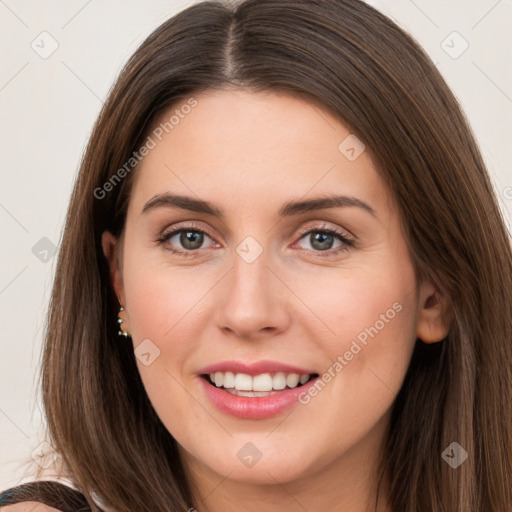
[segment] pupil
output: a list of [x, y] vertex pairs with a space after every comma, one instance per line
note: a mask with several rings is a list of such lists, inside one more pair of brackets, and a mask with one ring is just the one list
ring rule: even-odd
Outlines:
[[[199, 248], [202, 244], [202, 234], [197, 232], [191, 231], [185, 231], [181, 233], [180, 241], [186, 249], [194, 249]], [[192, 244], [190, 247], [190, 242]]]
[[[320, 246], [315, 248], [317, 248], [321, 250], [329, 249], [330, 247], [326, 247], [323, 243], [325, 244], [325, 242], [326, 238], [329, 242], [332, 242], [332, 235], [331, 235], [324, 233], [318, 233], [310, 235], [312, 236], [312, 246], [315, 247], [315, 241], [316, 242], [320, 241]], [[331, 244], [327, 243], [328, 246]]]

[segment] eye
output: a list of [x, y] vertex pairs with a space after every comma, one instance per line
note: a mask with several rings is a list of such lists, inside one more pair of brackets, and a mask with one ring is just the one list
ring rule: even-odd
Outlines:
[[[213, 241], [209, 235], [204, 231], [192, 225], [188, 225], [183, 227], [176, 226], [169, 232], [163, 232], [157, 240], [158, 243], [166, 245], [166, 249], [177, 255], [186, 257], [191, 256], [195, 256], [194, 252], [196, 252], [201, 249], [205, 239], [205, 237]], [[182, 249], [178, 249], [172, 248], [181, 245]]]
[[[188, 224], [175, 226], [168, 232], [164, 231], [156, 241], [160, 244], [166, 246], [165, 248], [176, 255], [186, 257], [197, 256], [198, 250], [201, 249], [206, 238], [213, 240], [204, 230], [200, 229], [195, 225]], [[332, 256], [342, 252], [346, 251], [355, 246], [355, 242], [344, 233], [334, 228], [323, 225], [315, 228], [304, 229], [299, 233], [300, 241], [304, 239], [310, 242], [312, 248], [306, 250], [322, 257]], [[334, 248], [332, 246], [336, 239], [340, 242], [338, 246]], [[181, 245], [182, 249], [175, 249]]]
[[[346, 234], [334, 228], [325, 226], [319, 226], [319, 227], [302, 231], [298, 234], [302, 235], [300, 240], [306, 239], [311, 245], [312, 249], [306, 249], [310, 252], [319, 253], [326, 253], [324, 254], [319, 254], [321, 257], [334, 255], [348, 250], [355, 245], [354, 241], [349, 238]], [[337, 247], [333, 249], [332, 246], [336, 238], [341, 242]]]

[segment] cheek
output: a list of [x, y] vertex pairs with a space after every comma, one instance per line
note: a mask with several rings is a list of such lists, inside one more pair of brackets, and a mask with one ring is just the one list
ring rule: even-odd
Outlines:
[[126, 277], [124, 284], [128, 303], [130, 327], [135, 341], [145, 338], [153, 338], [163, 343], [171, 339], [176, 339], [176, 333], [191, 328], [195, 316], [205, 293], [215, 285], [215, 279], [207, 272], [200, 273], [192, 266], [182, 266], [167, 264], [164, 258], [154, 261], [142, 252], [138, 255], [135, 250], [125, 262], [124, 272]]
[[[317, 392], [309, 388], [311, 394], [300, 397], [305, 410], [314, 410], [320, 413], [313, 415], [304, 413], [305, 428], [320, 429], [332, 434], [331, 449], [341, 451], [359, 440], [384, 417], [389, 410], [403, 382], [414, 346], [415, 338], [416, 311], [412, 268], [403, 266], [399, 271], [388, 266], [385, 271], [372, 271], [368, 267], [359, 271], [352, 269], [337, 281], [332, 279], [329, 287], [324, 287], [322, 293], [309, 293], [308, 305], [315, 314], [310, 321], [310, 339], [315, 341], [319, 350], [324, 354], [326, 363]], [[334, 433], [341, 429], [345, 436], [338, 438]], [[307, 282], [305, 278], [302, 290], [307, 295]], [[330, 414], [323, 414], [327, 409]]]
[[412, 267], [405, 264], [399, 267], [393, 264], [385, 266], [338, 269], [332, 268], [325, 270], [313, 277], [309, 274], [297, 275], [295, 279], [295, 289], [314, 316], [304, 314], [303, 318], [310, 317], [312, 339], [315, 339], [313, 325], [317, 326], [317, 332], [325, 331], [326, 335], [323, 339], [323, 345], [329, 353], [334, 353], [344, 348], [348, 349], [352, 340], [357, 338], [364, 343], [366, 338], [384, 338], [393, 344], [409, 338], [414, 333], [415, 317], [415, 279]]
[[200, 339], [201, 327], [197, 320], [197, 313], [201, 299], [205, 292], [204, 283], [190, 267], [172, 267], [160, 262], [154, 263], [145, 255], [132, 251], [130, 258], [125, 260], [124, 268], [126, 279], [124, 284], [130, 313], [130, 329], [136, 355], [139, 347], [145, 346], [151, 355], [149, 364], [145, 364], [144, 357], [137, 357], [136, 361], [143, 384], [149, 399], [161, 420], [173, 434], [182, 430], [185, 416], [187, 425], [201, 424], [201, 409], [195, 409], [193, 401], [187, 389], [189, 385], [190, 361], [197, 347], [194, 342]]
[[314, 314], [308, 322], [310, 339], [315, 340], [318, 346], [327, 357], [327, 366], [324, 371], [330, 374], [335, 385], [331, 387], [334, 391], [343, 393], [342, 387], [356, 392], [358, 404], [351, 404], [352, 410], [359, 409], [366, 400], [368, 404], [387, 396], [391, 400], [398, 391], [406, 373], [416, 338], [416, 313], [415, 278], [413, 268], [408, 260], [390, 257], [386, 264], [346, 269], [329, 269], [325, 279], [319, 275], [317, 280], [306, 276], [297, 282], [306, 303]]
[[190, 364], [190, 357], [196, 348], [192, 340], [199, 340], [200, 329], [197, 322], [197, 311], [205, 289], [197, 287], [201, 281], [195, 276], [191, 267], [174, 268], [162, 261], [155, 261], [142, 250], [126, 251], [127, 256], [124, 261], [124, 285], [127, 301], [127, 310], [129, 314], [129, 327], [136, 355], [142, 351], [151, 353], [149, 365], [142, 357], [137, 357], [137, 364], [145, 387], [152, 402], [164, 401], [168, 405], [171, 396], [175, 400], [180, 400], [182, 383]]

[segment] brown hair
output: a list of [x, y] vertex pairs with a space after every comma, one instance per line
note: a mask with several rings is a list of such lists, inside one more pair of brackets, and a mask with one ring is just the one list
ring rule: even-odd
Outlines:
[[[94, 491], [118, 512], [184, 511], [194, 504], [174, 440], [152, 408], [140, 378], [131, 346], [118, 338], [116, 320], [119, 305], [110, 285], [108, 267], [101, 248], [101, 234], [106, 230], [122, 235], [134, 170], [100, 198], [96, 191], [114, 175], [143, 143], [153, 122], [166, 110], [204, 90], [234, 87], [291, 94], [320, 103], [347, 125], [369, 149], [396, 202], [419, 281], [427, 276], [449, 298], [453, 321], [447, 339], [429, 346], [418, 340], [405, 381], [395, 401], [383, 469], [390, 474], [391, 506], [395, 512], [504, 512], [512, 508], [512, 255], [505, 223], [475, 140], [459, 105], [435, 66], [416, 42], [388, 18], [359, 0], [249, 0], [238, 2], [204, 1], [187, 8], [156, 29], [129, 60], [107, 99], [90, 138], [71, 199], [59, 255], [47, 325], [42, 368], [42, 389], [50, 441], [95, 510], [89, 491]], [[467, 460], [455, 470], [442, 460], [441, 453], [455, 440], [470, 454]]]

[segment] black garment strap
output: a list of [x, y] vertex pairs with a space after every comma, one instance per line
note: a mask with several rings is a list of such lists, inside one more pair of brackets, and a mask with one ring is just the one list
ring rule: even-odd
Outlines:
[[30, 501], [42, 503], [63, 512], [92, 512], [84, 495], [78, 491], [58, 482], [50, 481], [36, 481], [10, 488], [0, 493], [0, 506], [16, 504], [22, 502]]

